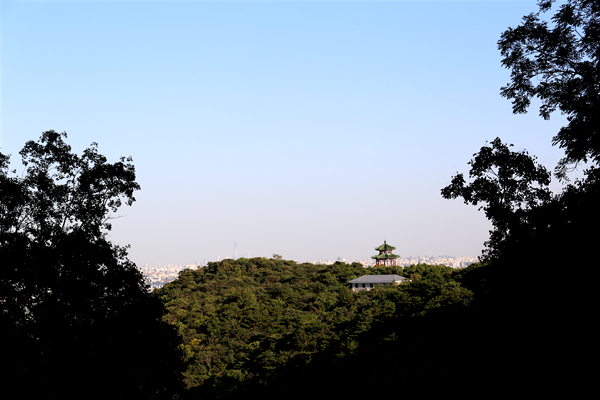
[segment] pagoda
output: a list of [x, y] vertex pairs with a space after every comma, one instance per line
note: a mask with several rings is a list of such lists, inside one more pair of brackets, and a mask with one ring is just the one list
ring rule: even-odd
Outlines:
[[379, 254], [371, 257], [376, 260], [376, 266], [396, 266], [396, 259], [400, 257], [400, 255], [392, 254], [392, 250], [394, 250], [397, 248], [387, 244], [384, 239], [384, 244], [374, 249], [379, 251]]

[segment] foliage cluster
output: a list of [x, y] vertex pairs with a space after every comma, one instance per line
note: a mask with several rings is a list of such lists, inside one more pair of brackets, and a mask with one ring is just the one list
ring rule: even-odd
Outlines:
[[447, 199], [461, 197], [468, 204], [484, 203], [482, 207], [493, 226], [484, 256], [489, 260], [498, 259], [523, 248], [523, 243], [540, 242], [543, 238], [551, 243], [559, 244], [556, 238], [564, 238], [572, 244], [573, 234], [586, 243], [588, 229], [600, 220], [597, 205], [600, 198], [600, 172], [597, 165], [600, 160], [599, 119], [600, 103], [600, 7], [597, 1], [571, 0], [562, 3], [549, 20], [544, 20], [544, 14], [552, 9], [556, 0], [540, 0], [540, 11], [524, 17], [521, 25], [504, 32], [497, 44], [503, 58], [502, 65], [511, 70], [511, 82], [501, 89], [502, 96], [512, 100], [514, 113], [526, 113], [533, 97], [541, 100], [540, 115], [546, 120], [557, 110], [566, 115], [568, 122], [552, 139], [552, 143], [564, 149], [565, 154], [556, 167], [555, 175], [564, 182], [570, 182], [567, 173], [579, 163], [588, 163], [584, 178], [567, 185], [562, 192], [554, 195], [549, 189], [550, 173], [525, 151], [514, 152], [498, 138], [480, 149], [469, 163], [471, 167], [469, 175], [473, 180], [467, 184], [462, 173], [454, 176], [450, 185], [442, 189], [442, 196]]
[[544, 20], [544, 13], [550, 11], [556, 0], [538, 0], [540, 11], [524, 16], [521, 25], [506, 30], [497, 44], [503, 58], [502, 65], [511, 70], [511, 82], [501, 89], [502, 96], [512, 100], [514, 113], [526, 113], [534, 97], [541, 101], [539, 115], [547, 120], [556, 109], [567, 116], [568, 122], [553, 138], [553, 143], [564, 149], [565, 155], [556, 168], [557, 174], [561, 179], [565, 178], [570, 166], [582, 162], [592, 161], [596, 163], [600, 160], [600, 141], [599, 137], [600, 117], [600, 4], [594, 0], [570, 0], [563, 2], [549, 20]]

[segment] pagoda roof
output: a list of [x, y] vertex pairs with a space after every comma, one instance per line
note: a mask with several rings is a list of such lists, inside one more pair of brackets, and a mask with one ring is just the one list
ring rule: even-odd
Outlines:
[[393, 254], [389, 253], [384, 253], [370, 257], [373, 259], [395, 259], [400, 258], [400, 255]]
[[390, 250], [394, 250], [397, 248], [393, 246], [387, 244], [385, 240], [384, 239], [384, 244], [380, 246], [375, 248], [375, 250], [382, 251]]

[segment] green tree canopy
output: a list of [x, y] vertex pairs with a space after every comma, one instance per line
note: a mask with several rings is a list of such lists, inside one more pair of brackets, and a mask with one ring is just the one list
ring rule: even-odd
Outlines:
[[[301, 397], [310, 393], [339, 390], [340, 385], [352, 385], [360, 374], [365, 379], [377, 379], [388, 361], [396, 357], [396, 365], [384, 374], [388, 377], [395, 376], [399, 381], [408, 383], [422, 372], [408, 373], [403, 377], [397, 375], [401, 370], [415, 368], [412, 363], [421, 356], [444, 364], [443, 359], [432, 358], [428, 350], [421, 349], [408, 358], [402, 356], [402, 352], [421, 342], [422, 329], [407, 328], [437, 310], [453, 310], [469, 307], [464, 300], [473, 294], [452, 279], [453, 268], [421, 265], [409, 268], [411, 274], [419, 274], [417, 282], [398, 285], [381, 285], [370, 291], [351, 292], [349, 281], [367, 274], [403, 273], [401, 267], [365, 268], [359, 263], [347, 264], [339, 262], [329, 265], [298, 264], [292, 261], [261, 258], [251, 258], [210, 263], [206, 268], [182, 271], [178, 279], [153, 293], [166, 303], [168, 313], [164, 319], [180, 330], [189, 364], [183, 376], [191, 397], [236, 398], [251, 394], [262, 398]], [[382, 355], [381, 364], [375, 367], [372, 352], [389, 342], [398, 342], [391, 353]], [[368, 360], [369, 368], [355, 366]], [[294, 387], [294, 393], [289, 393], [289, 387]]]

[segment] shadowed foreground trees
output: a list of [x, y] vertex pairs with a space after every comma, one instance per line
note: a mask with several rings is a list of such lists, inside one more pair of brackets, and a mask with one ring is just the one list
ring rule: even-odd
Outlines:
[[75, 155], [64, 141], [66, 135], [47, 130], [37, 142], [29, 141], [20, 153], [26, 169], [20, 176], [9, 170], [9, 157], [0, 153], [0, 258], [2, 262], [0, 281], [0, 334], [3, 344], [9, 344], [12, 351], [3, 355], [2, 363], [6, 370], [2, 377], [19, 389], [19, 398], [57, 398], [88, 397], [91, 393], [109, 398], [137, 398], [170, 397], [178, 384], [176, 370], [180, 368], [177, 349], [178, 339], [170, 327], [160, 321], [163, 311], [163, 305], [148, 294], [142, 274], [128, 258], [126, 248], [113, 245], [107, 238], [110, 216], [124, 203], [130, 206], [135, 200], [133, 193], [140, 188], [135, 181], [135, 171], [130, 158], [111, 164], [97, 152], [96, 144], [85, 150], [82, 156]]
[[[505, 208], [493, 206], [501, 203], [506, 192], [494, 174], [481, 175], [476, 166], [485, 164], [491, 149], [484, 146], [471, 162], [470, 176], [477, 179], [466, 186], [461, 174], [454, 177], [450, 186], [441, 190], [444, 198], [462, 197], [466, 203], [488, 202], [485, 211], [495, 228], [504, 227], [500, 236], [492, 231], [485, 251], [486, 265], [465, 275], [463, 283], [475, 293], [474, 317], [489, 334], [481, 343], [481, 351], [489, 354], [488, 372], [482, 380], [496, 385], [508, 380], [530, 393], [565, 390], [571, 397], [589, 387], [592, 380], [588, 356], [596, 335], [592, 316], [595, 312], [595, 281], [588, 278], [585, 269], [599, 264], [596, 252], [600, 219], [600, 140], [598, 135], [600, 103], [600, 2], [585, 0], [568, 0], [560, 4], [550, 21], [543, 21], [543, 14], [552, 9], [555, 0], [540, 0], [540, 12], [524, 16], [522, 24], [503, 33], [498, 45], [503, 57], [502, 64], [511, 70], [511, 81], [500, 94], [513, 101], [514, 113], [526, 113], [532, 97], [541, 100], [540, 115], [547, 120], [556, 109], [566, 115], [568, 122], [552, 139], [552, 143], [564, 149], [565, 154], [556, 167], [556, 175], [564, 182], [568, 182], [568, 172], [579, 163], [589, 163], [583, 178], [565, 186], [560, 193], [551, 195], [546, 188], [549, 176], [542, 167], [535, 167], [534, 158], [528, 156], [497, 159], [494, 165], [498, 171], [508, 171], [505, 181], [525, 183], [519, 192], [532, 197], [522, 206]], [[529, 170], [531, 179], [523, 179], [520, 170]]]

